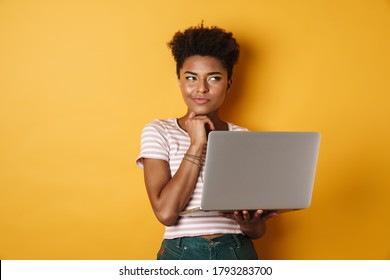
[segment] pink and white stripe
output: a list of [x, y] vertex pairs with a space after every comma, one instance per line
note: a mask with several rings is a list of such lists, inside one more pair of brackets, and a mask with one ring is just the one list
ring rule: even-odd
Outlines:
[[[180, 165], [184, 156], [190, 145], [190, 140], [188, 134], [178, 124], [177, 119], [173, 118], [165, 120], [155, 120], [144, 127], [141, 138], [141, 151], [136, 161], [139, 167], [143, 168], [143, 158], [149, 158], [165, 160], [169, 163], [171, 171], [171, 176], [174, 176]], [[239, 234], [243, 232], [235, 221], [222, 217], [217, 214], [210, 214], [210, 216], [191, 216], [179, 217], [177, 223], [173, 226], [166, 227], [164, 237], [166, 239], [188, 236], [196, 236], [216, 234]], [[189, 209], [200, 206], [201, 197], [203, 188], [203, 170], [201, 170], [193, 193], [185, 209]], [[228, 122], [229, 131], [245, 131], [248, 130]]]

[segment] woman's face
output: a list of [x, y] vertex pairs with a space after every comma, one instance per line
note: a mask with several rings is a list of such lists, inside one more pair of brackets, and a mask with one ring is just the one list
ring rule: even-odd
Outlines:
[[224, 101], [226, 94], [230, 87], [231, 82], [228, 78], [227, 70], [223, 66], [220, 61], [216, 58], [208, 56], [202, 56], [196, 55], [187, 58], [184, 62], [183, 66], [180, 70], [180, 77], [178, 81], [185, 102], [188, 108], [188, 112], [194, 111], [196, 115], [209, 115], [218, 112]]

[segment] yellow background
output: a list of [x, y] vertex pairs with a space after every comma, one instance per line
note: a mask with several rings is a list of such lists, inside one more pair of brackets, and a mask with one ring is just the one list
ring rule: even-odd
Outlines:
[[233, 78], [234, 84], [222, 113], [226, 119], [254, 130], [318, 131], [323, 134], [311, 209], [285, 214], [270, 221], [266, 236], [255, 243], [261, 257], [269, 259], [390, 259], [390, 147], [390, 2], [386, 0], [299, 0], [189, 1], [31, 0], [0, 0], [0, 259], [154, 259], [164, 230], [152, 213], [143, 183], [143, 172], [134, 163], [139, 150], [139, 139], [142, 126], [156, 118], [180, 117], [185, 111], [175, 76], [175, 65], [166, 44], [175, 32], [204, 21], [205, 25], [217, 25], [233, 32], [241, 45], [242, 55]]

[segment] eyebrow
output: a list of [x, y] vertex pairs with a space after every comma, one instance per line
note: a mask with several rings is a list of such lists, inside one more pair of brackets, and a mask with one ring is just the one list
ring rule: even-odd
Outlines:
[[[217, 71], [215, 72], [211, 72], [207, 73], [208, 77], [210, 75], [217, 75], [215, 74], [219, 75], [222, 75], [222, 73]], [[194, 72], [189, 71], [185, 71], [184, 74], [189, 74], [197, 76], [198, 74]]]

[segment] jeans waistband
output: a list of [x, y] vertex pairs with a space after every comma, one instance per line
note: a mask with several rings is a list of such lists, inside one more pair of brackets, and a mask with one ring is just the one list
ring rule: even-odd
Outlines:
[[201, 237], [195, 236], [197, 237], [181, 237], [170, 240], [173, 241], [178, 248], [182, 245], [201, 247], [206, 246], [216, 246], [221, 245], [225, 246], [227, 245], [234, 244], [238, 247], [241, 247], [242, 242], [246, 239], [248, 238], [248, 237], [242, 234], [226, 234], [212, 239], [208, 239]]

